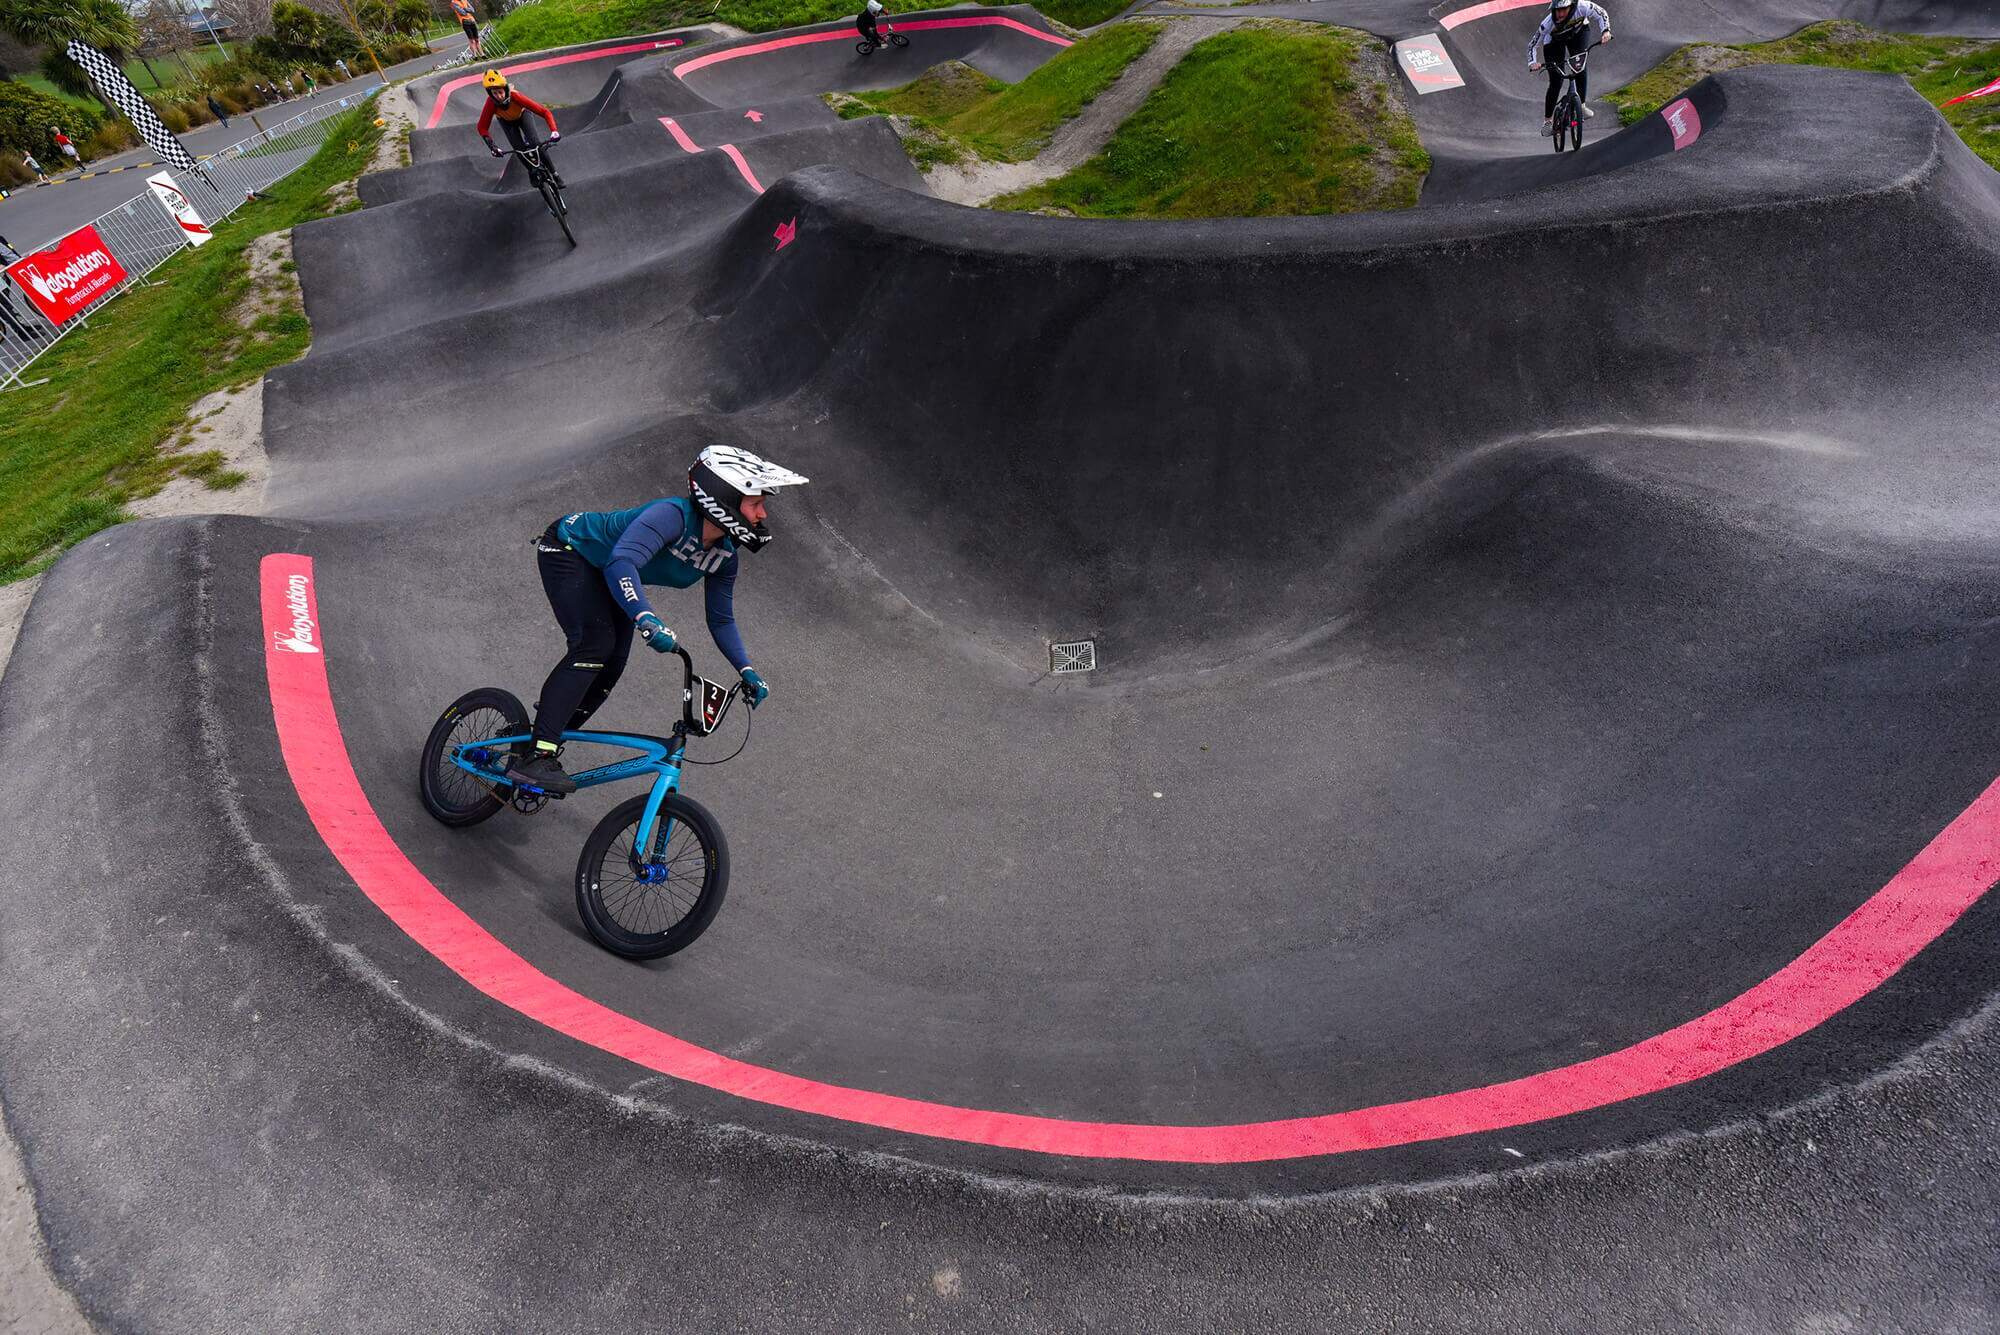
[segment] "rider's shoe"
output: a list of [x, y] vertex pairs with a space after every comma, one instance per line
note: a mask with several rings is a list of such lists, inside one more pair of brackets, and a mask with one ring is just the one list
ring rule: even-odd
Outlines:
[[577, 791], [577, 784], [564, 771], [555, 753], [551, 751], [538, 750], [530, 755], [510, 758], [504, 772], [507, 778], [519, 785], [538, 789], [551, 794], [567, 794]]
[[1554, 129], [1554, 121], [1552, 116], [1545, 118], [1541, 128], [1541, 134], [1545, 137], [1551, 135]]
[[1594, 118], [1595, 112], [1586, 103], [1582, 107], [1583, 115], [1587, 118]]

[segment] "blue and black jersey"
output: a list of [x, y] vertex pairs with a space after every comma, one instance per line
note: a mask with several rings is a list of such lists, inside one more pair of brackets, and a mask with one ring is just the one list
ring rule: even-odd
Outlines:
[[733, 590], [740, 558], [734, 542], [725, 535], [712, 546], [703, 545], [701, 519], [688, 497], [671, 497], [621, 511], [573, 513], [558, 521], [557, 533], [581, 556], [601, 571], [614, 601], [632, 620], [652, 610], [643, 586], [686, 588], [703, 581], [707, 624], [719, 649], [739, 672], [751, 662], [737, 630], [733, 613]]

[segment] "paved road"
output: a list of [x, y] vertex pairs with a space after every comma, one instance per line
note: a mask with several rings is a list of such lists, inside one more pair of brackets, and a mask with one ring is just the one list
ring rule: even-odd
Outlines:
[[[21, 188], [0, 201], [0, 233], [22, 251], [46, 243], [120, 205], [145, 189], [143, 179], [156, 154], [144, 146], [91, 164], [85, 176], [69, 173], [47, 186]], [[377, 81], [372, 71], [345, 83], [325, 86], [314, 97], [300, 97], [232, 119], [228, 126], [210, 123], [180, 137], [192, 153], [206, 156], [312, 107], [366, 90]], [[423, 73], [465, 46], [462, 34], [439, 40], [432, 54], [384, 70], [392, 81]]]

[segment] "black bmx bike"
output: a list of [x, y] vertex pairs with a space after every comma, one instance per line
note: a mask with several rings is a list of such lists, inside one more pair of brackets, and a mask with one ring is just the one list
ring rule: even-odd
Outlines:
[[550, 214], [555, 218], [572, 248], [577, 244], [568, 217], [568, 211], [561, 181], [551, 166], [544, 162], [542, 155], [545, 144], [537, 143], [527, 148], [514, 148], [511, 155], [520, 159], [528, 172], [530, 182], [539, 192]]
[[1590, 48], [1586, 47], [1561, 60], [1557, 67], [1563, 83], [1552, 117], [1551, 135], [1555, 152], [1580, 149], [1583, 135], [1583, 123], [1586, 118], [1584, 101], [1577, 88], [1577, 82], [1585, 72]]
[[881, 46], [888, 45], [898, 48], [907, 48], [910, 40], [895, 31], [891, 25], [879, 25], [877, 37], [872, 40], [866, 37], [856, 43], [856, 50], [863, 56], [870, 55]]

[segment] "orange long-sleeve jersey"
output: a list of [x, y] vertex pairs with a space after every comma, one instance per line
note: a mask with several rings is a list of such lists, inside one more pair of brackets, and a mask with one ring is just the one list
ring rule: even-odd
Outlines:
[[488, 96], [477, 123], [477, 133], [483, 138], [487, 138], [494, 116], [509, 122], [519, 121], [525, 113], [533, 113], [543, 118], [552, 134], [557, 132], [557, 124], [552, 112], [547, 108], [515, 90], [508, 105], [503, 107]]

